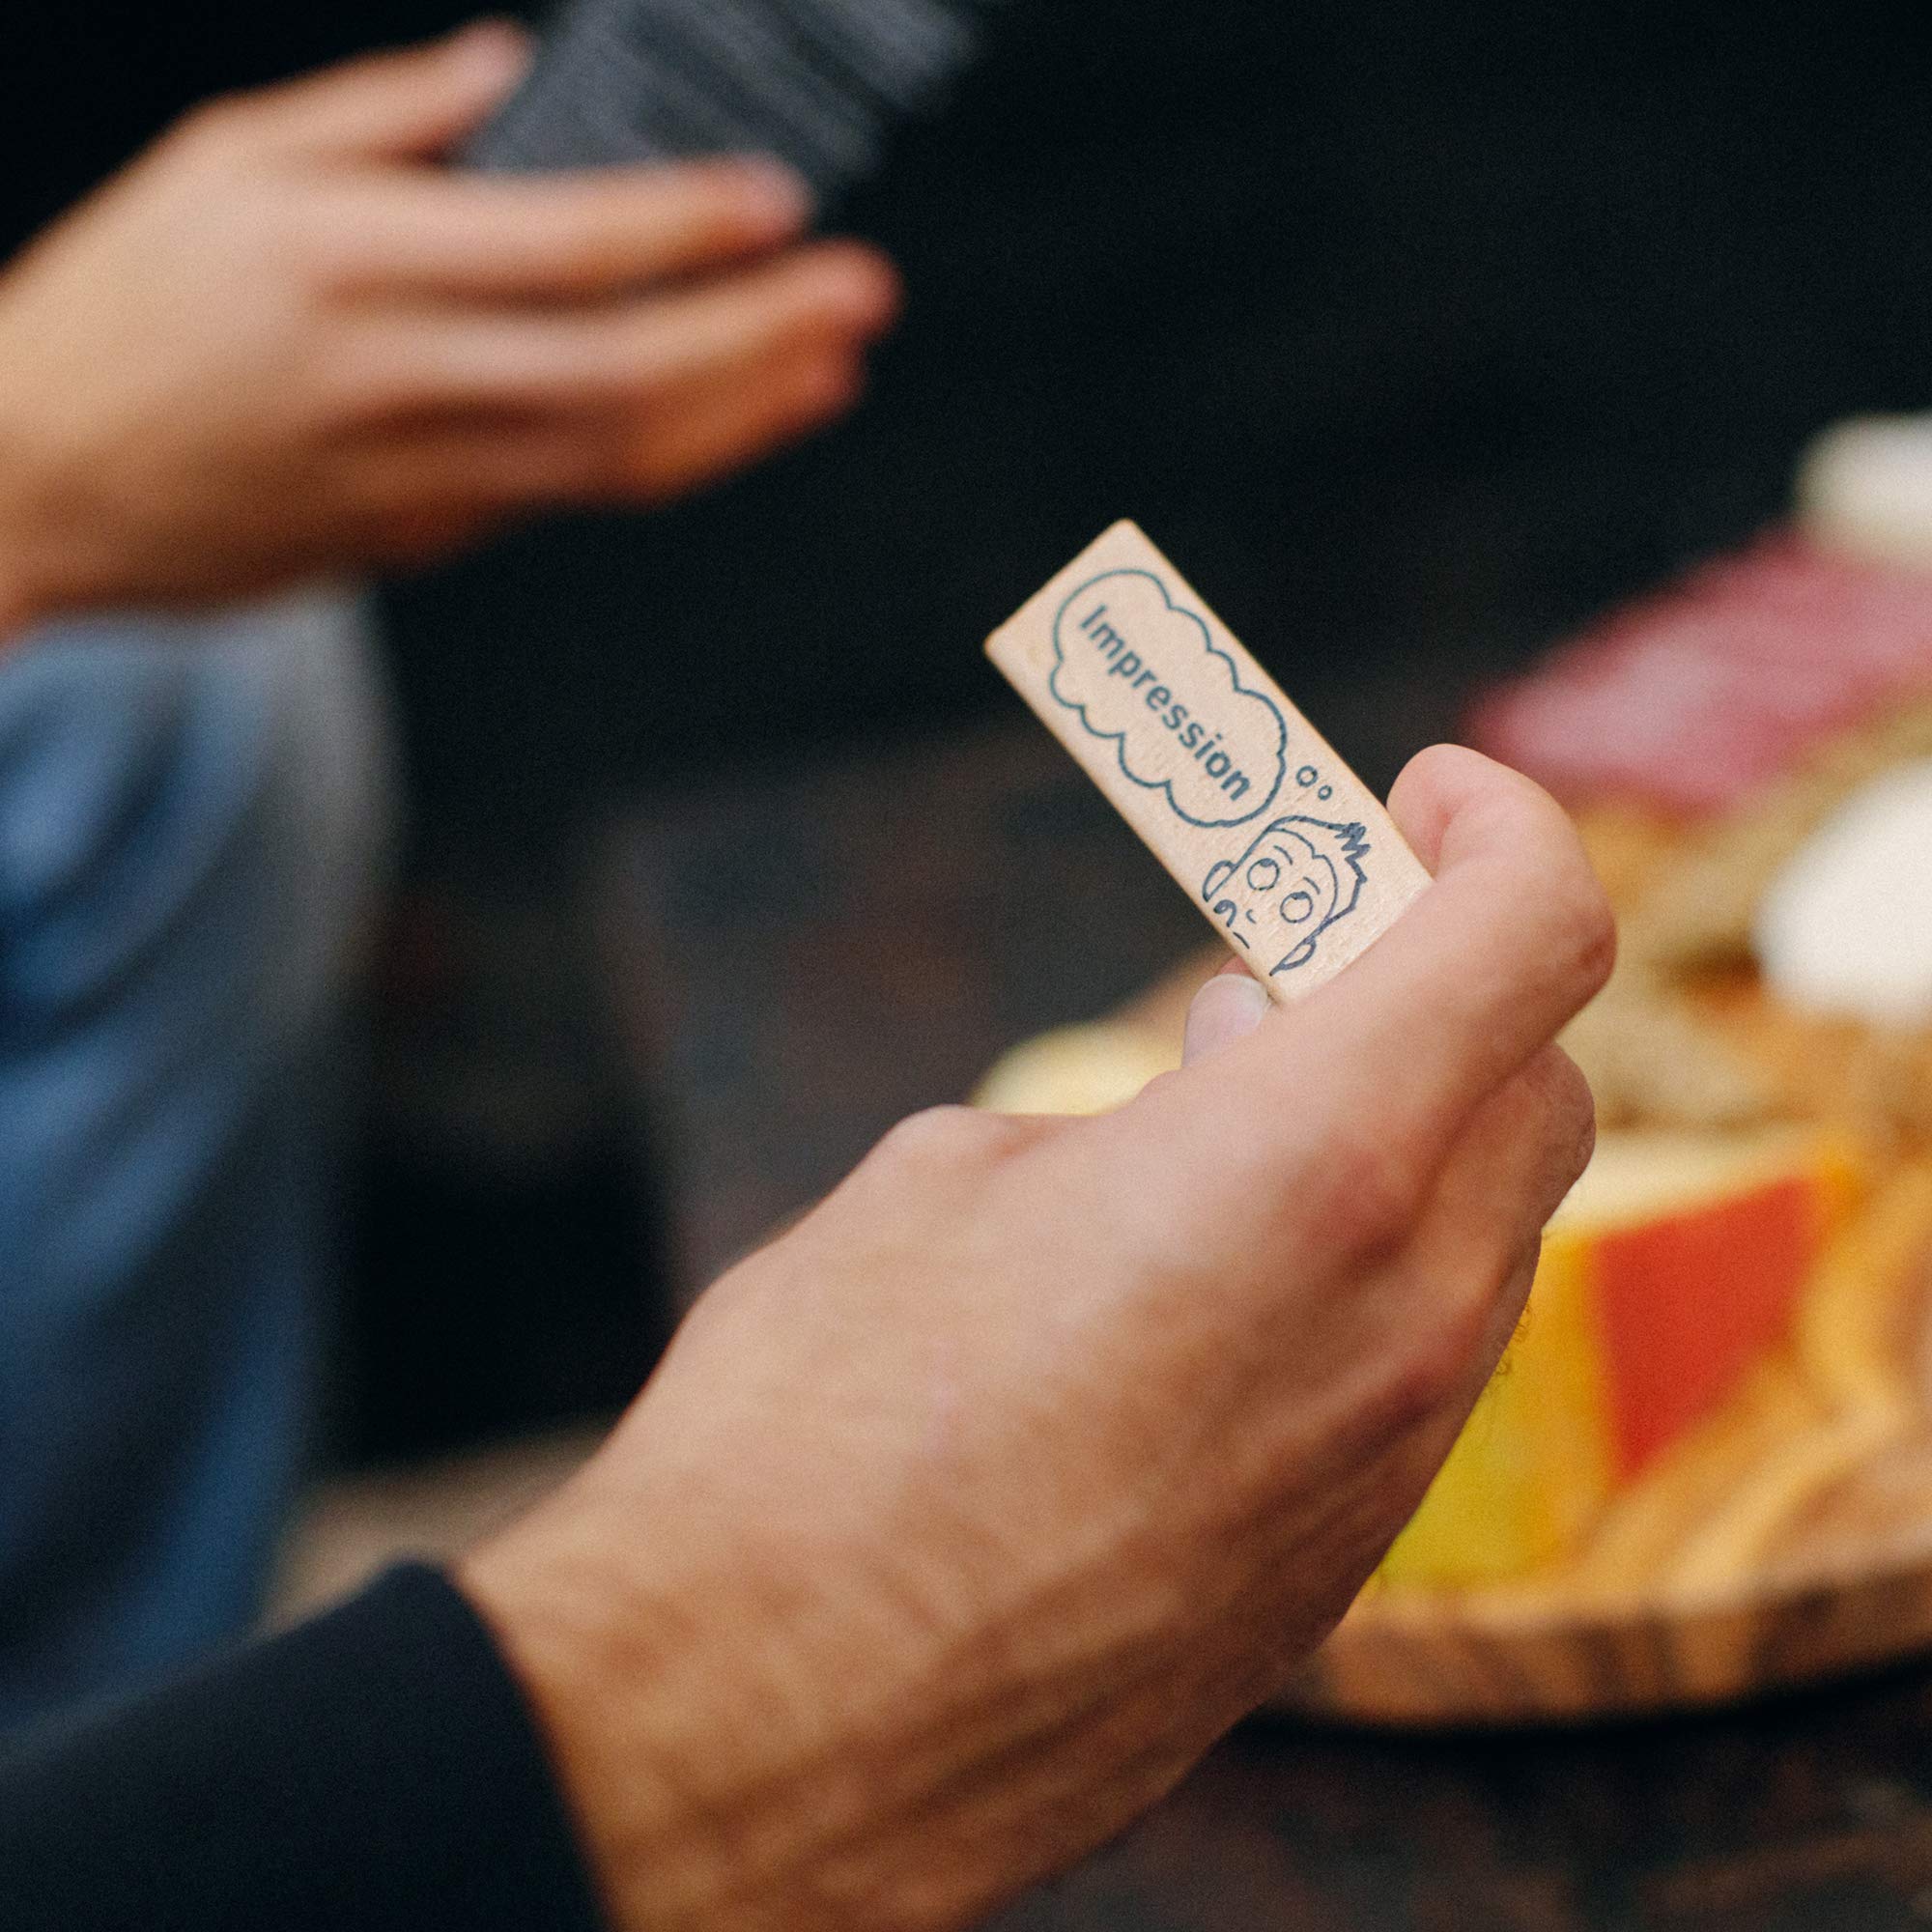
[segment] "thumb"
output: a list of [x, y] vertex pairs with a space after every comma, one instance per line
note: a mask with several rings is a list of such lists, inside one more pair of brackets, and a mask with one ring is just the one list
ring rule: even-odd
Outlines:
[[1190, 1065], [1216, 1053], [1255, 1031], [1272, 1005], [1266, 990], [1236, 962], [1208, 980], [1195, 996], [1186, 1020], [1182, 1064]]
[[512, 21], [481, 20], [443, 40], [417, 46], [369, 55], [281, 85], [260, 96], [266, 128], [292, 149], [379, 158], [428, 158], [440, 155], [479, 125], [520, 80], [530, 63], [529, 37]]

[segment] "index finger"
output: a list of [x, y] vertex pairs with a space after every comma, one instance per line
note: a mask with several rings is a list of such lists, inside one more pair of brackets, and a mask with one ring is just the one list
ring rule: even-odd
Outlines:
[[335, 271], [345, 283], [498, 299], [599, 297], [696, 273], [762, 253], [799, 235], [810, 219], [811, 202], [801, 181], [777, 163], [750, 158], [562, 173], [540, 177], [380, 174], [346, 185], [338, 200]]
[[1230, 1171], [1247, 1187], [1278, 1164], [1285, 1136], [1339, 1187], [1359, 1186], [1374, 1219], [1418, 1205], [1475, 1108], [1543, 1049], [1603, 984], [1614, 956], [1614, 930], [1606, 901], [1566, 814], [1533, 782], [1472, 752], [1442, 746], [1413, 760], [1391, 795], [1390, 810], [1435, 877], [1397, 923], [1344, 972], [1297, 1006], [1270, 1011], [1251, 1036], [1177, 1074], [1145, 1099], [1165, 1167], [1185, 1186], [1216, 1200]]

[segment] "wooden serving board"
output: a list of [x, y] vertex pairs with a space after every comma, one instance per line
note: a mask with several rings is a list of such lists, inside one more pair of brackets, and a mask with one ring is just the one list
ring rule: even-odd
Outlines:
[[[1634, 1588], [1622, 1596], [1569, 1595], [1558, 1589], [1449, 1600], [1369, 1598], [1360, 1603], [1278, 1704], [1283, 1710], [1383, 1726], [1477, 1727], [1626, 1718], [1723, 1703], [1868, 1670], [1932, 1646], [1932, 1527], [1923, 1505], [1932, 1489], [1932, 1428], [1845, 1478], [1833, 1506], [1857, 1517], [1870, 1501], [1880, 1506], [1862, 1536], [1743, 1574], [1727, 1587], [1699, 1591]], [[1903, 1489], [1917, 1492], [1912, 1521], [1884, 1520], [1884, 1503]]]

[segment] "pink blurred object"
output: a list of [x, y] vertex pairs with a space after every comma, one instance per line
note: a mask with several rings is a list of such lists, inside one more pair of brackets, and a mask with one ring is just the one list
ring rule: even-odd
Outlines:
[[1477, 703], [1467, 720], [1470, 743], [1530, 775], [1571, 806], [1622, 800], [1688, 816], [1717, 812], [1783, 772], [1821, 740], [1932, 688], [1932, 573], [1828, 554], [1782, 529], [1603, 618], [1526, 675], [1495, 689]]

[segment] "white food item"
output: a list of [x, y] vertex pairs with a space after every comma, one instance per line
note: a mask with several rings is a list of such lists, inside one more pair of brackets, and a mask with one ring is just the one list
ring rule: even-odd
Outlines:
[[1932, 1021], [1932, 760], [1890, 771], [1853, 795], [1789, 860], [1761, 903], [1755, 924], [1756, 954], [1767, 984], [1779, 998], [1803, 1009], [1856, 1018], [1874, 1025], [1906, 1027]]
[[1802, 462], [1796, 483], [1798, 522], [1807, 537], [1822, 548], [1861, 557], [1932, 570], [1932, 415], [1854, 417], [1826, 431], [1812, 443]]

